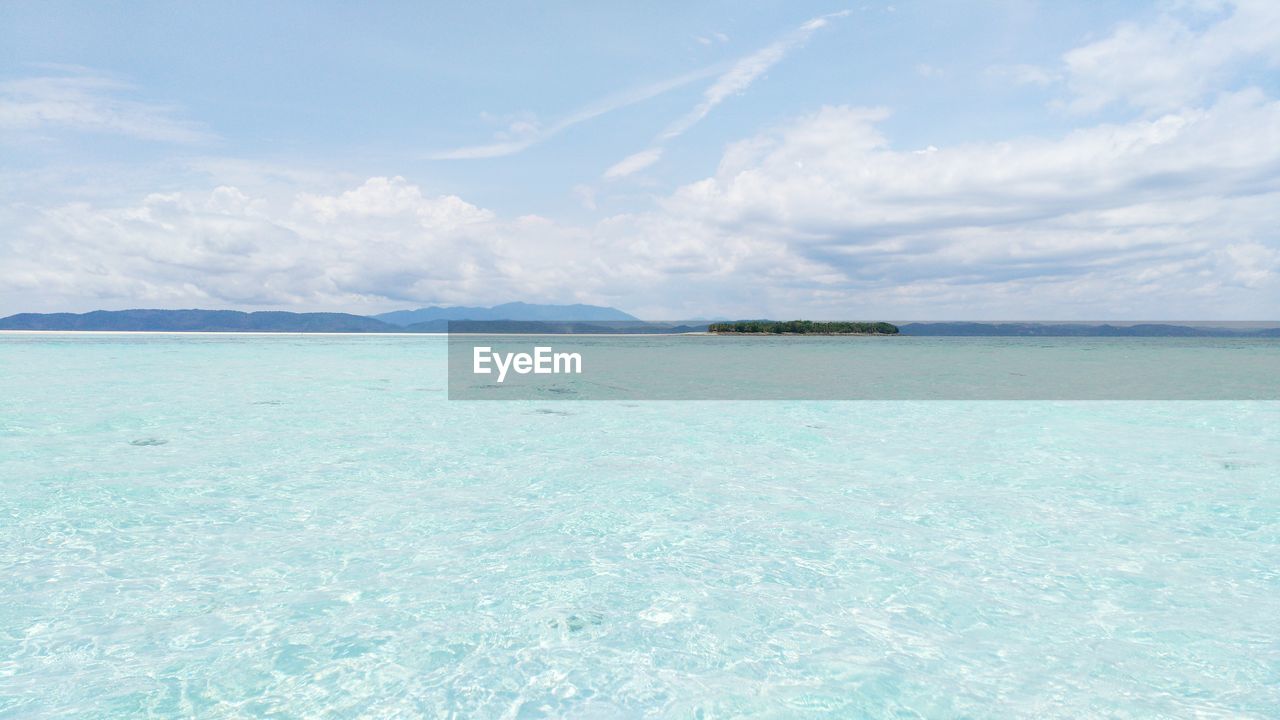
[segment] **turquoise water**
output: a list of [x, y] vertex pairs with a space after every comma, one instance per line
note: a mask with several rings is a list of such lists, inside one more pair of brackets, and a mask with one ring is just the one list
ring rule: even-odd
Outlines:
[[[1280, 338], [1140, 337], [1014, 337], [603, 335], [504, 335], [454, 334], [449, 336], [448, 397], [452, 400], [1234, 400], [1280, 400]], [[505, 377], [496, 370], [494, 355], [510, 358], [522, 354], [531, 357], [542, 346], [549, 372], [552, 354], [577, 354], [580, 373], [519, 374], [508, 362]], [[486, 356], [484, 372], [476, 373], [476, 352]]]
[[0, 717], [927, 717], [1278, 717], [1280, 702], [1280, 402], [447, 402], [445, 341], [439, 337], [0, 335]]

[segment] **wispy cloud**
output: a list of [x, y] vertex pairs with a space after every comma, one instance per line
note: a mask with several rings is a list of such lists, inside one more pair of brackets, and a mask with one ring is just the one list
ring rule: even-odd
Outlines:
[[697, 81], [714, 75], [722, 70], [722, 66], [712, 66], [654, 83], [607, 96], [568, 115], [545, 128], [529, 127], [518, 137], [485, 144], [466, 146], [429, 154], [427, 159], [446, 160], [492, 158], [513, 155], [545, 141], [576, 125], [586, 122], [616, 110], [640, 103]]
[[605, 179], [615, 179], [629, 175], [651, 165], [661, 157], [663, 145], [668, 141], [683, 134], [706, 117], [717, 106], [730, 97], [742, 93], [771, 68], [784, 59], [789, 52], [802, 45], [818, 30], [828, 25], [832, 19], [849, 15], [848, 10], [811, 19], [773, 43], [738, 60], [709, 87], [704, 91], [702, 99], [694, 108], [667, 127], [648, 149], [638, 152], [611, 166], [604, 174]]
[[633, 154], [616, 163], [605, 171], [604, 175], [605, 179], [613, 179], [627, 176], [650, 166], [662, 158], [663, 148], [655, 146]]
[[1154, 115], [1175, 110], [1208, 97], [1222, 86], [1225, 79], [1248, 63], [1254, 63], [1258, 78], [1266, 77], [1267, 68], [1280, 64], [1280, 5], [1272, 0], [1235, 0], [1225, 3], [1171, 3], [1166, 11], [1152, 21], [1120, 23], [1109, 36], [1069, 51], [1063, 56], [1066, 84], [1075, 97], [1065, 107], [1072, 112], [1090, 114], [1113, 104], [1130, 106]]
[[72, 66], [45, 66], [66, 73], [61, 75], [48, 75], [0, 82], [0, 128], [35, 131], [51, 128], [122, 135], [144, 140], [177, 143], [195, 143], [209, 140], [214, 136], [198, 124], [180, 119], [176, 107], [129, 99], [126, 95], [134, 90], [132, 86], [115, 78], [84, 68]]

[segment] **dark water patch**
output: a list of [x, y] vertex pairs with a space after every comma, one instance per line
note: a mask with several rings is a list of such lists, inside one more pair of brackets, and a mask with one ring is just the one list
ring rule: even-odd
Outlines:
[[128, 444], [135, 446], [157, 446], [167, 444], [169, 440], [151, 437], [149, 438], [142, 438], [133, 440]]
[[1220, 462], [1222, 469], [1232, 471], [1259, 466], [1257, 462], [1230, 460], [1225, 460]]
[[536, 409], [529, 414], [567, 416], [575, 414], [566, 411], [546, 409]]
[[604, 614], [597, 612], [589, 611], [581, 613], [570, 614], [562, 618], [552, 618], [548, 620], [548, 625], [555, 629], [565, 630], [571, 633], [577, 633], [592, 627], [598, 627], [604, 624]]
[[275, 406], [284, 405], [283, 401], [277, 400], [265, 400], [263, 401], [256, 401], [251, 404], [256, 405], [271, 406]]

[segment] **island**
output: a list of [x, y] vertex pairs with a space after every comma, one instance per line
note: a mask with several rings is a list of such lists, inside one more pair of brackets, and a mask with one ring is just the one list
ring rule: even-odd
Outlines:
[[790, 335], [896, 335], [900, 331], [897, 326], [884, 322], [813, 321], [803, 320], [781, 321], [757, 320], [710, 323], [707, 331], [712, 334]]

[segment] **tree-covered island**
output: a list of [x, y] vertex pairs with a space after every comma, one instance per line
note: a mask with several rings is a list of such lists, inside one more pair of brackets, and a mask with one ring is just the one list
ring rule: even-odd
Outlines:
[[751, 320], [733, 322], [713, 323], [708, 326], [708, 332], [714, 334], [839, 335], [891, 335], [898, 334], [899, 328], [887, 322], [854, 322], [842, 321], [828, 322], [799, 320], [785, 321]]

